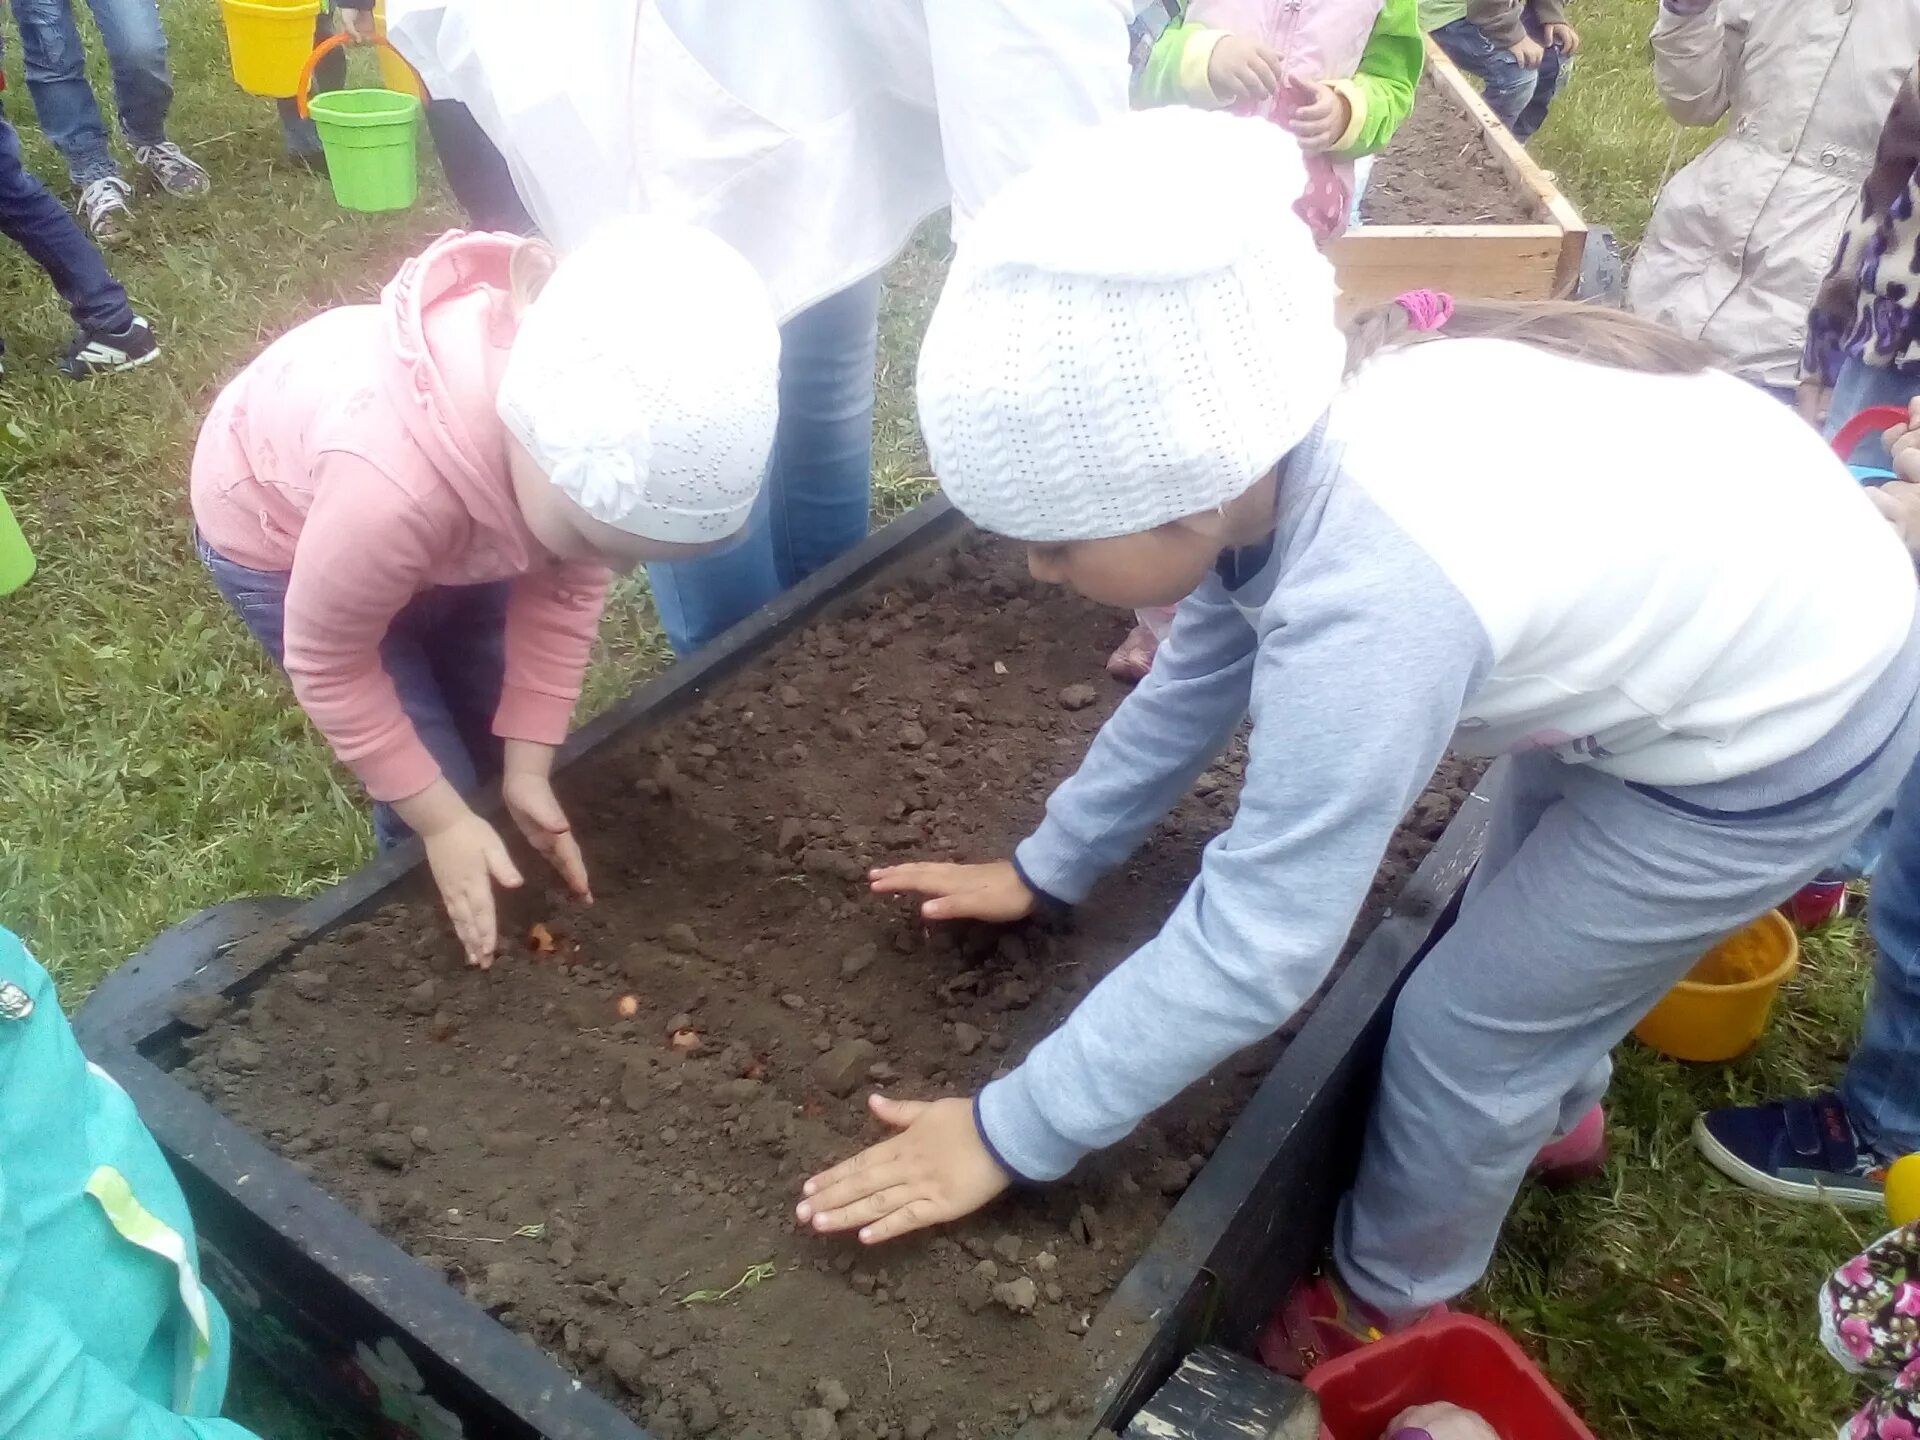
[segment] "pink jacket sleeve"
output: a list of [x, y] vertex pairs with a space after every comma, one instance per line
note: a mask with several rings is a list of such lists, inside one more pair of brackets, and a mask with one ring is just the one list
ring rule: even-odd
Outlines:
[[580, 563], [541, 564], [515, 582], [507, 608], [504, 686], [492, 729], [500, 738], [556, 745], [566, 738], [573, 709], [578, 701], [611, 576], [604, 566]]
[[433, 557], [455, 551], [464, 543], [466, 520], [454, 514], [436, 515], [394, 486], [383, 473], [360, 457], [333, 451], [321, 457], [315, 499], [300, 534], [285, 603], [285, 666], [300, 704], [343, 763], [354, 771], [375, 801], [395, 801], [420, 793], [440, 777], [440, 768], [416, 732], [381, 661], [380, 648], [394, 618], [427, 583]]

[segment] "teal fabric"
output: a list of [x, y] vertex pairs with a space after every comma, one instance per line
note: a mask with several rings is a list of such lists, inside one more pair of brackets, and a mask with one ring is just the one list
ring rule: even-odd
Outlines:
[[184, 1197], [132, 1103], [111, 1079], [88, 1065], [60, 1009], [53, 983], [15, 935], [0, 927], [0, 984], [18, 987], [34, 1005], [25, 1018], [0, 1018], [0, 1434], [8, 1440], [253, 1440], [248, 1430], [217, 1417], [226, 1386], [230, 1339], [226, 1318], [208, 1294], [212, 1352], [182, 1396], [194, 1331], [181, 1297], [181, 1277], [174, 1264], [122, 1238], [85, 1187], [97, 1168], [108, 1165], [124, 1176], [141, 1208], [185, 1239], [185, 1254], [194, 1255], [193, 1232]]

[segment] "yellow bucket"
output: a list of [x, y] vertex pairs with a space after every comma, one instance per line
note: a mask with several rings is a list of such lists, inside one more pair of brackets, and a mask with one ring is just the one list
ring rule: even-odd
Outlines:
[[301, 71], [313, 47], [316, 18], [322, 9], [322, 0], [219, 0], [229, 45], [231, 70], [241, 89], [251, 94], [273, 98], [290, 98], [298, 93]]
[[1889, 1215], [1896, 1227], [1920, 1222], [1920, 1154], [1913, 1154], [1896, 1161], [1889, 1170], [1886, 1180], [1886, 1202]]
[[1798, 968], [1799, 942], [1791, 924], [1777, 911], [1771, 911], [1707, 952], [1680, 983], [1638, 1024], [1633, 1033], [1642, 1043], [1673, 1058], [1695, 1063], [1731, 1060], [1748, 1050], [1764, 1034], [1778, 990]]
[[[423, 102], [428, 98], [421, 82], [413, 68], [389, 43], [377, 46], [377, 57], [383, 88], [411, 96]], [[386, 40], [385, 0], [375, 0], [373, 11], [376, 40]]]

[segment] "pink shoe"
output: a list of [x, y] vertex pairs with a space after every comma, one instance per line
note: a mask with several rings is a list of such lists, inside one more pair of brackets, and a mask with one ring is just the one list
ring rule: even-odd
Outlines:
[[1609, 1155], [1604, 1108], [1595, 1104], [1566, 1136], [1551, 1142], [1540, 1150], [1527, 1169], [1529, 1177], [1551, 1187], [1567, 1186], [1599, 1177], [1604, 1171]]
[[1150, 672], [1159, 643], [1158, 637], [1148, 625], [1142, 624], [1135, 626], [1107, 661], [1106, 670], [1111, 677], [1128, 684], [1137, 684]]
[[1845, 881], [1816, 882], [1804, 886], [1780, 907], [1789, 920], [1803, 930], [1812, 930], [1831, 922], [1845, 913], [1847, 890]]
[[1343, 1357], [1391, 1333], [1398, 1332], [1432, 1315], [1448, 1313], [1444, 1303], [1405, 1322], [1392, 1322], [1350, 1293], [1328, 1270], [1300, 1283], [1269, 1320], [1256, 1341], [1256, 1351], [1264, 1364], [1282, 1374], [1298, 1380], [1322, 1362]]

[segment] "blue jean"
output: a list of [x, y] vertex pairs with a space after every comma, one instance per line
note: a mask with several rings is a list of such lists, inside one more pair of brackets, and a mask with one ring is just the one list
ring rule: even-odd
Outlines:
[[24, 165], [17, 131], [0, 113], [0, 232], [21, 246], [49, 276], [80, 329], [91, 332], [122, 332], [135, 318], [125, 291], [109, 272], [101, 253], [67, 210]]
[[1879, 862], [1875, 868], [1867, 918], [1877, 951], [1874, 985], [1868, 1001], [1863, 1028], [1841, 1087], [1846, 1109], [1863, 1139], [1889, 1157], [1920, 1152], [1920, 767], [1908, 776], [1895, 802]]
[[764, 491], [742, 540], [722, 553], [691, 560], [653, 563], [646, 568], [660, 620], [677, 654], [687, 655], [859, 542], [868, 533], [875, 374], [881, 279], [875, 275], [833, 295], [789, 320], [782, 329], [779, 418]]
[[[74, 12], [75, 0], [9, 0], [19, 27], [28, 89], [43, 132], [67, 162], [74, 185], [81, 186], [118, 173], [108, 147], [108, 130], [85, 70], [86, 56]], [[129, 143], [136, 146], [163, 142], [173, 96], [167, 42], [156, 0], [88, 0], [102, 37], [113, 79], [121, 130]]]
[[[454, 788], [465, 795], [500, 776], [504, 744], [491, 733], [504, 682], [506, 611], [512, 584], [504, 581], [478, 585], [437, 587], [420, 593], [396, 616], [380, 649], [383, 665], [418, 736]], [[277, 664], [284, 667], [284, 609], [290, 574], [254, 570], [222, 556], [195, 533], [196, 550], [223, 596]], [[374, 804], [374, 835], [382, 851], [394, 847], [412, 833], [389, 804]]]
[[[1494, 42], [1475, 23], [1462, 18], [1431, 31], [1433, 38], [1459, 68], [1482, 79], [1486, 103], [1519, 142], [1526, 143], [1544, 123], [1552, 101], [1571, 66], [1557, 46], [1547, 46], [1538, 69], [1523, 67], [1509, 49]], [[1541, 39], [1538, 27], [1528, 22], [1528, 33], [1536, 40]]]
[[[1849, 421], [1864, 410], [1881, 406], [1895, 406], [1905, 409], [1916, 393], [1920, 393], [1920, 375], [1862, 363], [1859, 359], [1850, 357], [1844, 364], [1831, 395], [1826, 434], [1831, 438]], [[1876, 429], [1846, 458], [1859, 465], [1887, 469], [1892, 465], [1881, 431]]]

